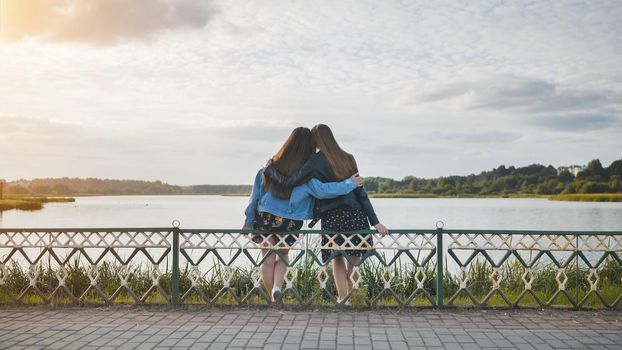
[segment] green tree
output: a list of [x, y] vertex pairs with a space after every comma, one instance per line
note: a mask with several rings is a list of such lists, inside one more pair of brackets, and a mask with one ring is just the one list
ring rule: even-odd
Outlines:
[[373, 193], [378, 192], [378, 179], [376, 178], [367, 177], [363, 179], [363, 184], [366, 190], [367, 191]]
[[24, 195], [28, 195], [32, 193], [26, 188], [20, 185], [10, 185], [6, 191], [7, 194]]
[[614, 175], [622, 176], [622, 158], [621, 160], [617, 160], [611, 163], [609, 167], [606, 170], [607, 173], [609, 177], [616, 176]]
[[564, 183], [568, 183], [574, 180], [575, 176], [571, 173], [569, 171], [565, 170], [560, 173], [557, 178], [558, 178], [559, 181]]
[[51, 189], [50, 186], [44, 185], [36, 185], [32, 186], [32, 193], [40, 195], [44, 195], [49, 194], [51, 193]]
[[61, 183], [58, 183], [54, 185], [51, 191], [53, 195], [68, 195], [72, 194], [72, 193], [69, 187], [65, 184]]
[[622, 192], [622, 176], [618, 175], [614, 175], [610, 177], [609, 184], [610, 191], [618, 193]]
[[606, 181], [607, 179], [607, 175], [599, 159], [594, 159], [588, 163], [586, 169], [578, 173], [577, 178], [580, 180], [599, 182]]
[[417, 184], [417, 180], [416, 178], [412, 178], [409, 182], [408, 187], [409, 191], [416, 192], [418, 188]]
[[606, 193], [610, 191], [608, 184], [600, 182], [586, 181], [580, 188], [578, 192], [579, 193]]

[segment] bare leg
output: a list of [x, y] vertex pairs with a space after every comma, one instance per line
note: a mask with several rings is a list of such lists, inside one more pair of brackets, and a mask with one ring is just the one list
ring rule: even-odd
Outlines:
[[[351, 282], [352, 280], [357, 281], [358, 281], [360, 277], [360, 273], [354, 273], [353, 268], [354, 266], [351, 264], [347, 264], [347, 276], [348, 282], [352, 283]], [[350, 258], [354, 265], [359, 266], [359, 264], [361, 260], [361, 258], [357, 256], [351, 256]]]
[[347, 288], [347, 272], [345, 260], [344, 256], [337, 256], [332, 260], [333, 274], [335, 283], [338, 293], [339, 299], [342, 300], [346, 297], [348, 293]]
[[286, 263], [288, 263], [288, 249], [281, 249], [280, 252], [284, 258], [278, 257], [275, 263], [274, 272], [274, 282], [273, 286], [280, 289], [283, 283], [285, 274], [287, 269]]
[[[270, 295], [274, 281], [274, 272], [276, 260], [276, 254], [272, 253], [269, 257], [267, 257], [261, 265], [262, 280], [267, 291]], [[266, 256], [270, 251], [269, 249], [262, 249], [262, 256]]]

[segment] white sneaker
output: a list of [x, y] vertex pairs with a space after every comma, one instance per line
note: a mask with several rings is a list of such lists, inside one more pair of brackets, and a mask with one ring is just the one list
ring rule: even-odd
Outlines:
[[[351, 306], [351, 303], [349, 299], [347, 300], [342, 304], [345, 306]], [[342, 300], [338, 298], [337, 301], [338, 304], [341, 304], [342, 302]]]

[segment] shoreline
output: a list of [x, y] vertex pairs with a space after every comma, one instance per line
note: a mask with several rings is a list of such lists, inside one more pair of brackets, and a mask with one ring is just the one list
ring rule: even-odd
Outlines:
[[[579, 201], [586, 202], [622, 202], [622, 193], [605, 193], [583, 194], [564, 194], [550, 195], [528, 194], [499, 194], [483, 195], [463, 194], [447, 196], [447, 195], [424, 194], [420, 193], [369, 193], [369, 198], [379, 198], [400, 199], [404, 198], [411, 199], [427, 198], [450, 199], [462, 198], [473, 199], [502, 198], [517, 198], [540, 199], [545, 199], [555, 201], [571, 201], [575, 202]], [[220, 194], [220, 196], [231, 197], [249, 197], [250, 193], [234, 193], [230, 194]]]
[[471, 195], [464, 194], [448, 196], [444, 195], [425, 194], [393, 193], [381, 193], [379, 194], [369, 194], [369, 198], [445, 198], [449, 199], [458, 198], [470, 198], [474, 199], [483, 198], [518, 198], [545, 199], [555, 201], [572, 201], [595, 202], [622, 202], [622, 193], [605, 193], [583, 194], [563, 194], [551, 195], [529, 194], [502, 194], [480, 195]]
[[35, 196], [20, 196], [11, 195], [5, 197], [7, 198], [0, 199], [0, 212], [11, 210], [20, 210], [31, 211], [40, 210], [44, 208], [44, 203], [50, 203], [54, 202], [65, 203], [75, 202], [75, 198], [71, 197], [57, 197]]

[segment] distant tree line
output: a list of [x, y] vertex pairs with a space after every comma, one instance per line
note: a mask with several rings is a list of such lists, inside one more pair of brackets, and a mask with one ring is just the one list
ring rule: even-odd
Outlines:
[[191, 194], [245, 194], [250, 193], [252, 189], [252, 185], [197, 185], [193, 186], [184, 187], [184, 192]]
[[[556, 167], [536, 164], [524, 167], [500, 166], [490, 171], [485, 171], [477, 175], [440, 177], [432, 179], [426, 179], [408, 176], [400, 180], [381, 177], [368, 177], [364, 179], [365, 188], [371, 193], [397, 193], [430, 194], [442, 196], [460, 196], [530, 194], [540, 194], [544, 195], [557, 194], [590, 193], [622, 193], [622, 159], [614, 161], [607, 167], [603, 167], [600, 160], [596, 159], [589, 162], [586, 168], [575, 176], [567, 170], [558, 174]], [[251, 185], [208, 185], [182, 186], [172, 185], [158, 181], [117, 180], [90, 178], [85, 179], [73, 178], [46, 179], [23, 180], [5, 183], [5, 193], [17, 195], [77, 196], [82, 195], [164, 195], [187, 194], [233, 194], [250, 193]]]
[[431, 194], [442, 196], [477, 195], [543, 194], [541, 195], [584, 193], [622, 193], [622, 160], [615, 161], [608, 167], [604, 168], [599, 160], [595, 159], [589, 162], [586, 168], [575, 176], [567, 170], [558, 174], [556, 168], [537, 164], [521, 167], [506, 167], [502, 165], [490, 171], [485, 171], [477, 175], [440, 177], [432, 179], [425, 179], [408, 176], [401, 180], [379, 177], [369, 177], [364, 179], [364, 185], [369, 193], [398, 193]]
[[46, 179], [23, 180], [7, 184], [8, 185], [4, 193], [16, 195], [78, 196], [81, 195], [169, 195], [192, 194], [216, 194], [239, 193], [248, 193], [251, 189], [251, 185], [214, 185], [182, 186], [172, 185], [158, 181], [121, 180], [117, 180], [90, 178], [85, 179], [75, 178], [50, 178]]

